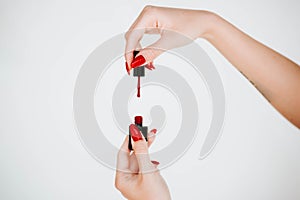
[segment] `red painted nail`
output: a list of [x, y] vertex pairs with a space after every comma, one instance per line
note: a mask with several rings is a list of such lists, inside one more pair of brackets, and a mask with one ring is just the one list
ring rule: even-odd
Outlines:
[[150, 61], [149, 66], [151, 69], [155, 69], [155, 68], [152, 62], [151, 63]]
[[133, 124], [132, 123], [129, 127], [129, 128], [131, 135], [132, 138], [135, 142], [139, 140], [143, 140], [142, 134], [141, 133], [139, 129]]
[[158, 129], [152, 129], [151, 132], [154, 132], [152, 133], [156, 134], [157, 130]]
[[146, 68], [150, 70], [152, 70], [152, 69], [148, 63], [147, 65], [145, 65]]
[[126, 68], [126, 72], [127, 70], [128, 75], [130, 75], [130, 71], [131, 69], [128, 64], [129, 63], [125, 62]]
[[151, 70], [155, 69], [154, 64], [153, 66], [153, 62], [151, 62], [145, 66], [147, 69]]
[[145, 58], [141, 55], [140, 55], [135, 58], [133, 60], [131, 64], [131, 67], [134, 68], [140, 66], [146, 62]]
[[157, 165], [161, 164], [157, 161], [153, 161], [155, 160], [151, 161], [153, 164]]

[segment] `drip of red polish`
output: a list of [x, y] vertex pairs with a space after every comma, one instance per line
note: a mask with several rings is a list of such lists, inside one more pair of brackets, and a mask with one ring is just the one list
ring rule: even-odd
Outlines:
[[140, 76], [138, 76], [137, 90], [137, 96], [139, 99], [140, 95]]
[[129, 127], [130, 133], [132, 138], [135, 142], [139, 140], [143, 140], [142, 134], [141, 133], [139, 129], [133, 124], [132, 123]]

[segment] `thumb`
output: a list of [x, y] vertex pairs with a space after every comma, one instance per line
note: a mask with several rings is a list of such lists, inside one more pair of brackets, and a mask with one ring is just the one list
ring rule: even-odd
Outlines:
[[136, 157], [138, 164], [139, 168], [139, 172], [142, 173], [152, 172], [156, 170], [155, 165], [151, 162], [150, 157], [148, 151], [148, 145], [145, 139], [146, 138], [143, 138], [142, 134], [138, 128], [133, 124], [131, 124], [130, 127], [129, 126], [131, 136], [134, 142], [133, 143], [133, 147], [134, 153]]

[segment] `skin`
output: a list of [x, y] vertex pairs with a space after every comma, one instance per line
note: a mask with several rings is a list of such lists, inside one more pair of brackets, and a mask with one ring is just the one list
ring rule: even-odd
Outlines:
[[148, 136], [148, 144], [144, 139], [136, 141], [133, 141], [133, 150], [132, 154], [128, 149], [128, 144], [129, 136], [126, 137], [119, 151], [117, 161], [117, 168], [116, 172], [115, 185], [117, 189], [121, 192], [124, 197], [130, 200], [154, 200], [152, 199], [161, 200], [170, 200], [171, 198], [167, 185], [165, 181], [160, 174], [159, 170], [157, 168], [158, 164], [157, 161], [151, 161], [148, 151], [148, 147], [151, 145], [154, 140], [155, 136], [153, 132], [149, 132], [147, 138]]
[[[221, 17], [211, 12], [200, 10], [191, 10], [150, 6], [146, 6], [129, 29], [125, 36], [126, 40], [125, 57], [127, 63], [131, 64], [133, 59], [133, 50], [137, 49], [141, 50], [137, 56], [142, 55], [148, 63], [152, 62], [157, 56], [170, 49], [185, 45], [199, 37], [208, 41], [221, 52], [224, 57], [230, 61], [230, 63], [245, 75], [248, 79], [281, 114], [297, 127], [300, 128], [300, 106], [296, 103], [300, 103], [300, 66], [277, 52], [257, 41], [241, 31]], [[139, 42], [142, 38], [144, 34], [160, 34], [160, 39], [149, 46], [142, 49]], [[172, 33], [178, 33], [190, 39], [183, 40]], [[151, 193], [144, 192], [139, 198], [143, 200], [145, 196], [151, 195]], [[127, 185], [126, 191], [132, 189], [132, 186]], [[165, 193], [169, 193], [166, 188]]]
[[300, 129], [300, 109], [299, 105], [300, 99], [300, 69], [298, 65], [282, 55], [259, 42], [255, 40], [238, 29], [231, 24], [220, 17], [212, 14], [210, 18], [212, 22], [210, 32], [203, 37], [217, 48], [232, 64], [234, 66], [244, 74], [280, 113], [284, 116], [292, 123]]

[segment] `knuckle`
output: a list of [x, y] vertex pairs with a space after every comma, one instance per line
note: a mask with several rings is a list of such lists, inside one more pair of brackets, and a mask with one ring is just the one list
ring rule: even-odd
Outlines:
[[128, 40], [130, 35], [130, 33], [131, 32], [127, 31], [124, 36], [125, 39]]
[[149, 12], [151, 9], [152, 11], [154, 6], [150, 5], [146, 5], [143, 10], [143, 12]]
[[143, 56], [144, 56], [146, 60], [150, 62], [151, 61], [157, 56], [157, 50], [153, 49], [154, 48], [150, 48], [148, 49], [143, 52]]
[[135, 152], [138, 153], [147, 153], [148, 152], [148, 148], [146, 144], [143, 143], [145, 142], [139, 141], [141, 142], [137, 142], [134, 146], [135, 148]]
[[143, 12], [142, 10], [143, 15], [150, 15], [154, 13], [156, 9], [155, 8], [157, 7], [150, 5], [146, 5], [143, 10]]
[[150, 49], [148, 52], [149, 55], [147, 55], [151, 58], [155, 58], [157, 53], [158, 52], [154, 49]]

